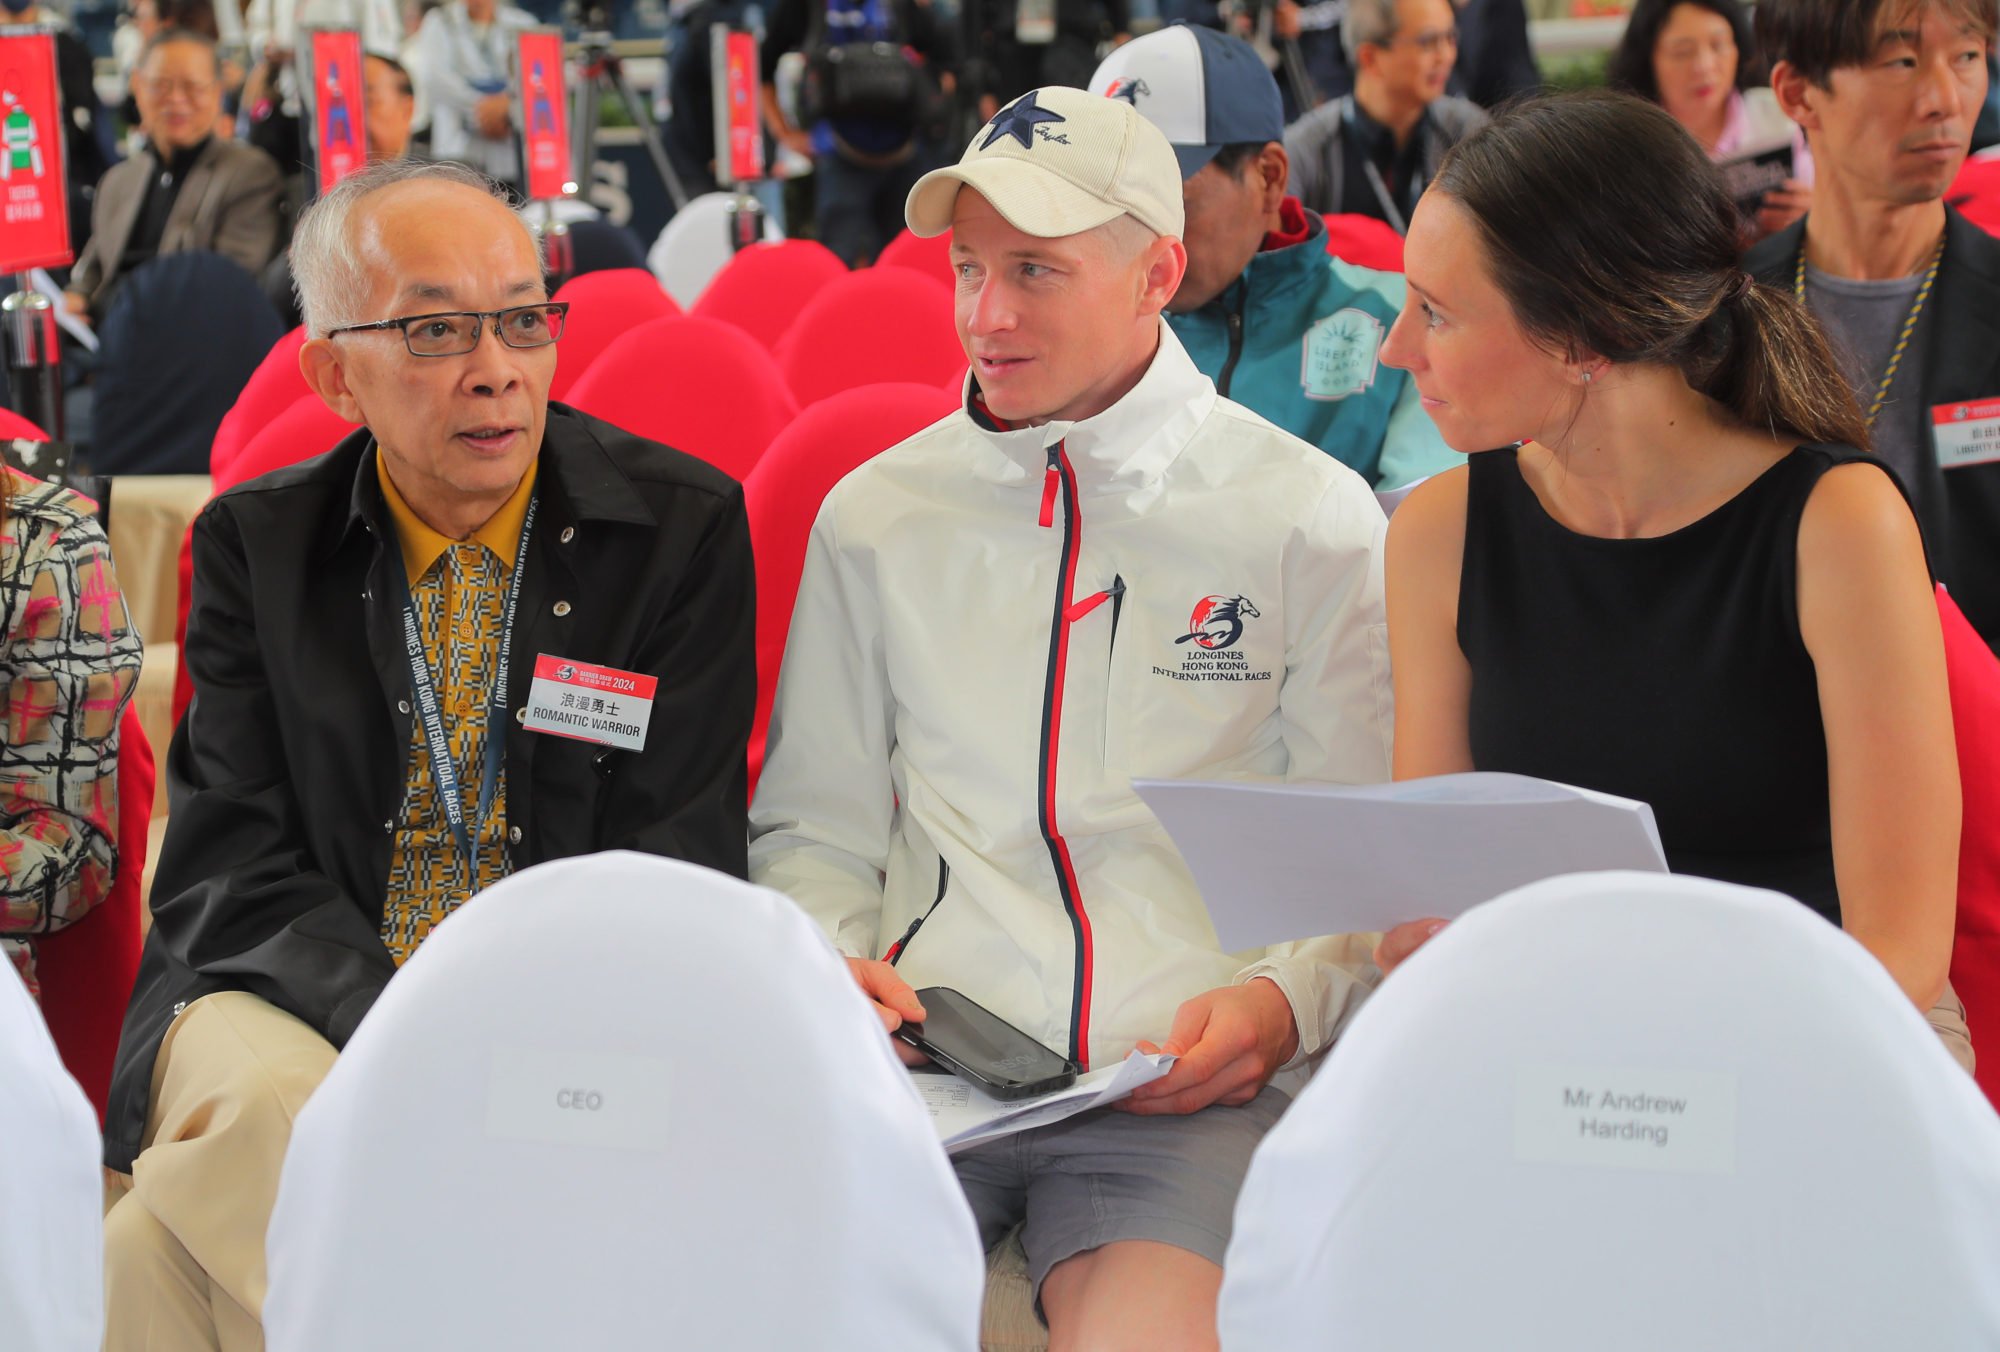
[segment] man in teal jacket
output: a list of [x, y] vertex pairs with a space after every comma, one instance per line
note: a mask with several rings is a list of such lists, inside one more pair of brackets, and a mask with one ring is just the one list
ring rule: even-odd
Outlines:
[[1463, 461], [1441, 441], [1407, 373], [1380, 364], [1377, 349], [1402, 308], [1402, 276], [1360, 267], [1327, 255], [1325, 223], [1284, 191], [1289, 167], [1283, 144], [1282, 99], [1275, 81], [1248, 43], [1202, 28], [1173, 26], [1120, 46], [1096, 70], [1090, 91], [1125, 100], [1166, 133], [1182, 165], [1188, 271], [1169, 308], [1168, 320], [1193, 361], [1222, 393], [1358, 471], [1380, 491], [1396, 488]]

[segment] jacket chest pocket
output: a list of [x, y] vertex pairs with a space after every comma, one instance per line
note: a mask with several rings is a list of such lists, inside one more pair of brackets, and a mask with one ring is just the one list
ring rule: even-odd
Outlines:
[[1281, 622], [1274, 616], [1266, 617], [1249, 595], [1220, 593], [1190, 598], [1186, 609], [1159, 599], [1126, 605], [1109, 657], [1104, 756], [1109, 773], [1136, 778], [1186, 778], [1207, 769], [1240, 766], [1277, 738], [1275, 718], [1284, 660]]

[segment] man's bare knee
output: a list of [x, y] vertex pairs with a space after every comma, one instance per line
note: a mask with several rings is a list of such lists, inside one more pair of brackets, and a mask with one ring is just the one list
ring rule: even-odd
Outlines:
[[1041, 1299], [1050, 1327], [1050, 1352], [1210, 1352], [1217, 1347], [1216, 1306], [1221, 1277], [1221, 1267], [1198, 1254], [1169, 1244], [1143, 1240], [1118, 1241], [1067, 1259], [1050, 1270], [1042, 1285]]

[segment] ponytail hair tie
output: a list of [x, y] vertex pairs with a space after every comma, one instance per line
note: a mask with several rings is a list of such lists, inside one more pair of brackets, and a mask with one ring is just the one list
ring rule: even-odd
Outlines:
[[1723, 303], [1731, 305], [1739, 303], [1748, 297], [1755, 285], [1755, 278], [1746, 271], [1739, 271], [1724, 298]]

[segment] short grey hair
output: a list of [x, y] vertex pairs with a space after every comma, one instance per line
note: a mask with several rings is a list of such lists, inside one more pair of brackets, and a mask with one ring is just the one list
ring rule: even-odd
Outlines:
[[[421, 181], [459, 184], [484, 193], [512, 209], [516, 205], [508, 189], [471, 167], [451, 161], [424, 161], [405, 158], [377, 163], [348, 176], [308, 207], [298, 223], [290, 248], [293, 283], [308, 337], [324, 337], [333, 329], [380, 319], [357, 312], [371, 290], [353, 235], [352, 218], [356, 205], [372, 194], [398, 184]], [[538, 264], [543, 260], [540, 232], [516, 216], [534, 248]]]
[[1341, 40], [1350, 70], [1359, 71], [1358, 52], [1363, 44], [1385, 46], [1392, 42], [1399, 31], [1397, 0], [1347, 0], [1347, 7], [1341, 23]]

